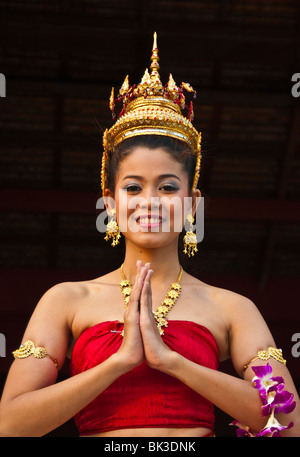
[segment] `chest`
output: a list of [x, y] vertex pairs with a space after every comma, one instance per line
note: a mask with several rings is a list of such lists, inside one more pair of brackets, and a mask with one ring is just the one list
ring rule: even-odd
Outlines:
[[[171, 308], [167, 315], [167, 320], [192, 321], [207, 328], [215, 338], [219, 351], [221, 361], [228, 357], [228, 330], [223, 316], [221, 307], [207, 296], [207, 293], [202, 293], [196, 288], [182, 287], [180, 294]], [[126, 306], [121, 290], [120, 286], [116, 284], [112, 286], [103, 288], [99, 292], [88, 297], [78, 306], [73, 321], [71, 347], [84, 330], [93, 326], [101, 322], [118, 321], [123, 321], [124, 314]], [[155, 311], [162, 302], [166, 295], [166, 291], [162, 290], [152, 290], [152, 309]]]

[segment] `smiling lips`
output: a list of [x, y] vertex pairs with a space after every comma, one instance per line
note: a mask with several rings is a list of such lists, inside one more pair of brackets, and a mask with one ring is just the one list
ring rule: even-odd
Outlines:
[[136, 223], [142, 227], [156, 227], [161, 225], [162, 223], [162, 218], [160, 215], [154, 214], [147, 214], [143, 215], [137, 216]]

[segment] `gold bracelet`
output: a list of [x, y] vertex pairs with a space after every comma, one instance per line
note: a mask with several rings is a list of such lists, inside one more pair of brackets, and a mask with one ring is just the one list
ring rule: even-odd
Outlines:
[[257, 359], [265, 360], [265, 361], [270, 359], [271, 357], [283, 364], [286, 365], [286, 361], [283, 357], [282, 354], [282, 350], [277, 348], [272, 347], [268, 347], [267, 350], [262, 350], [258, 351], [257, 356], [252, 359], [248, 364], [244, 366], [244, 367], [243, 371], [244, 373], [251, 363]]
[[18, 359], [26, 358], [32, 355], [36, 358], [41, 359], [47, 357], [53, 361], [57, 369], [58, 366], [57, 361], [50, 356], [45, 348], [40, 346], [35, 348], [35, 344], [30, 340], [29, 340], [24, 343], [20, 345], [19, 349], [13, 351], [14, 358], [20, 358]]

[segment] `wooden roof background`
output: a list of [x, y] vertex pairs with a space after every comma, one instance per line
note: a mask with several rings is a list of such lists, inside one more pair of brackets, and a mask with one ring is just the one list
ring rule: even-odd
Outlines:
[[299, 360], [291, 355], [292, 335], [300, 331], [300, 320], [298, 292], [300, 269], [300, 100], [291, 96], [292, 74], [300, 72], [300, 6], [298, 0], [182, 1], [112, 0], [108, 2], [92, 0], [10, 1], [0, 2], [0, 72], [6, 76], [6, 98], [0, 98], [0, 245], [1, 286], [3, 299], [0, 312], [0, 330], [6, 337], [7, 357], [0, 359], [3, 381], [11, 361], [9, 353], [18, 345], [28, 319], [37, 301], [47, 288], [59, 281], [85, 279], [104, 273], [120, 264], [119, 254], [108, 245], [95, 227], [96, 202], [99, 197], [102, 131], [112, 123], [108, 102], [111, 86], [119, 88], [128, 73], [131, 83], [139, 82], [150, 61], [153, 32], [157, 30], [161, 80], [166, 82], [170, 71], [178, 84], [186, 80], [198, 91], [195, 106], [195, 127], [203, 133], [204, 156], [199, 187], [205, 197], [205, 233], [198, 258], [194, 263], [196, 274], [208, 282], [242, 293], [255, 301], [285, 352], [294, 378], [299, 385]]

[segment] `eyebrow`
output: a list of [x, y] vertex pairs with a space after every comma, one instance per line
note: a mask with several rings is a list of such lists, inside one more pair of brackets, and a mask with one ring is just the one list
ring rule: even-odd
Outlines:
[[[177, 175], [173, 174], [163, 174], [158, 176], [158, 179], [163, 179], [172, 177], [177, 179], [177, 180], [181, 181], [179, 177]], [[142, 181], [145, 179], [141, 176], [137, 175], [126, 175], [123, 179], [123, 180], [128, 179], [137, 179]]]

